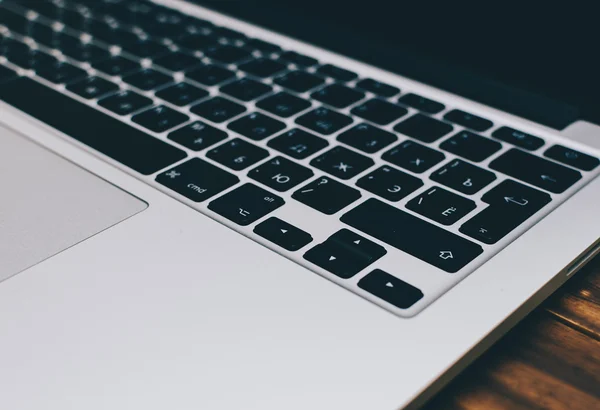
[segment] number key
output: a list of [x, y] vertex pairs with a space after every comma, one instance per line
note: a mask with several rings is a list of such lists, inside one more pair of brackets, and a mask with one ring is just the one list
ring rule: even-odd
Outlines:
[[275, 157], [249, 172], [248, 176], [278, 191], [283, 192], [310, 178], [314, 175], [311, 170], [282, 157]]

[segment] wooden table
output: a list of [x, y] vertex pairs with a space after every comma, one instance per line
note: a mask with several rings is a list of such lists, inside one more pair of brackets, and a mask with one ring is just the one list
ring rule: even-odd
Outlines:
[[512, 330], [425, 406], [426, 410], [496, 410], [500, 409], [521, 410], [533, 409], [590, 410], [600, 409], [600, 255], [573, 277], [565, 285]]

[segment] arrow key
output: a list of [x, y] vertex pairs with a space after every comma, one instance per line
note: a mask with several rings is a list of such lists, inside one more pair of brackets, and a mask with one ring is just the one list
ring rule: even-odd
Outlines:
[[329, 238], [328, 241], [333, 241], [355, 253], [360, 254], [369, 260], [369, 264], [384, 256], [387, 252], [383, 247], [347, 229], [341, 229]]
[[335, 241], [331, 240], [325, 242], [315, 246], [304, 254], [304, 259], [344, 279], [349, 279], [368, 266], [373, 261], [362, 254], [356, 252], [350, 248], [346, 247]]
[[313, 240], [312, 236], [306, 232], [282, 220], [275, 217], [270, 217], [270, 218], [259, 224], [254, 229], [254, 233], [276, 244], [289, 251], [295, 251], [305, 246]]
[[358, 287], [372, 294], [401, 309], [407, 309], [424, 297], [423, 293], [417, 288], [379, 269], [376, 269], [364, 277], [358, 283]]

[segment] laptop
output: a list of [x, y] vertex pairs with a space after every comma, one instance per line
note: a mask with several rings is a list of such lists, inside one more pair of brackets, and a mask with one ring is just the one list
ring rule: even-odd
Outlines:
[[226, 2], [204, 4], [179, 0], [0, 0], [0, 242], [0, 407], [8, 409], [133, 409], [388, 410], [419, 407], [600, 251], [600, 165], [600, 125], [593, 81], [594, 65], [575, 45], [566, 50], [551, 27], [525, 25], [526, 9], [510, 19], [499, 9], [492, 20], [420, 5], [351, 8], [342, 4]]

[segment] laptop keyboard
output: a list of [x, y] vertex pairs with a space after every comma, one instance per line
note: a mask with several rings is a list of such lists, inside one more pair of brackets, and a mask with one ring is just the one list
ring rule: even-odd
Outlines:
[[234, 229], [398, 315], [411, 317], [512, 241], [599, 171], [596, 157], [492, 121], [391, 84], [359, 75], [349, 67], [341, 67], [214, 23], [146, 1], [97, 0], [0, 1], [0, 99], [132, 170], [137, 177]]

